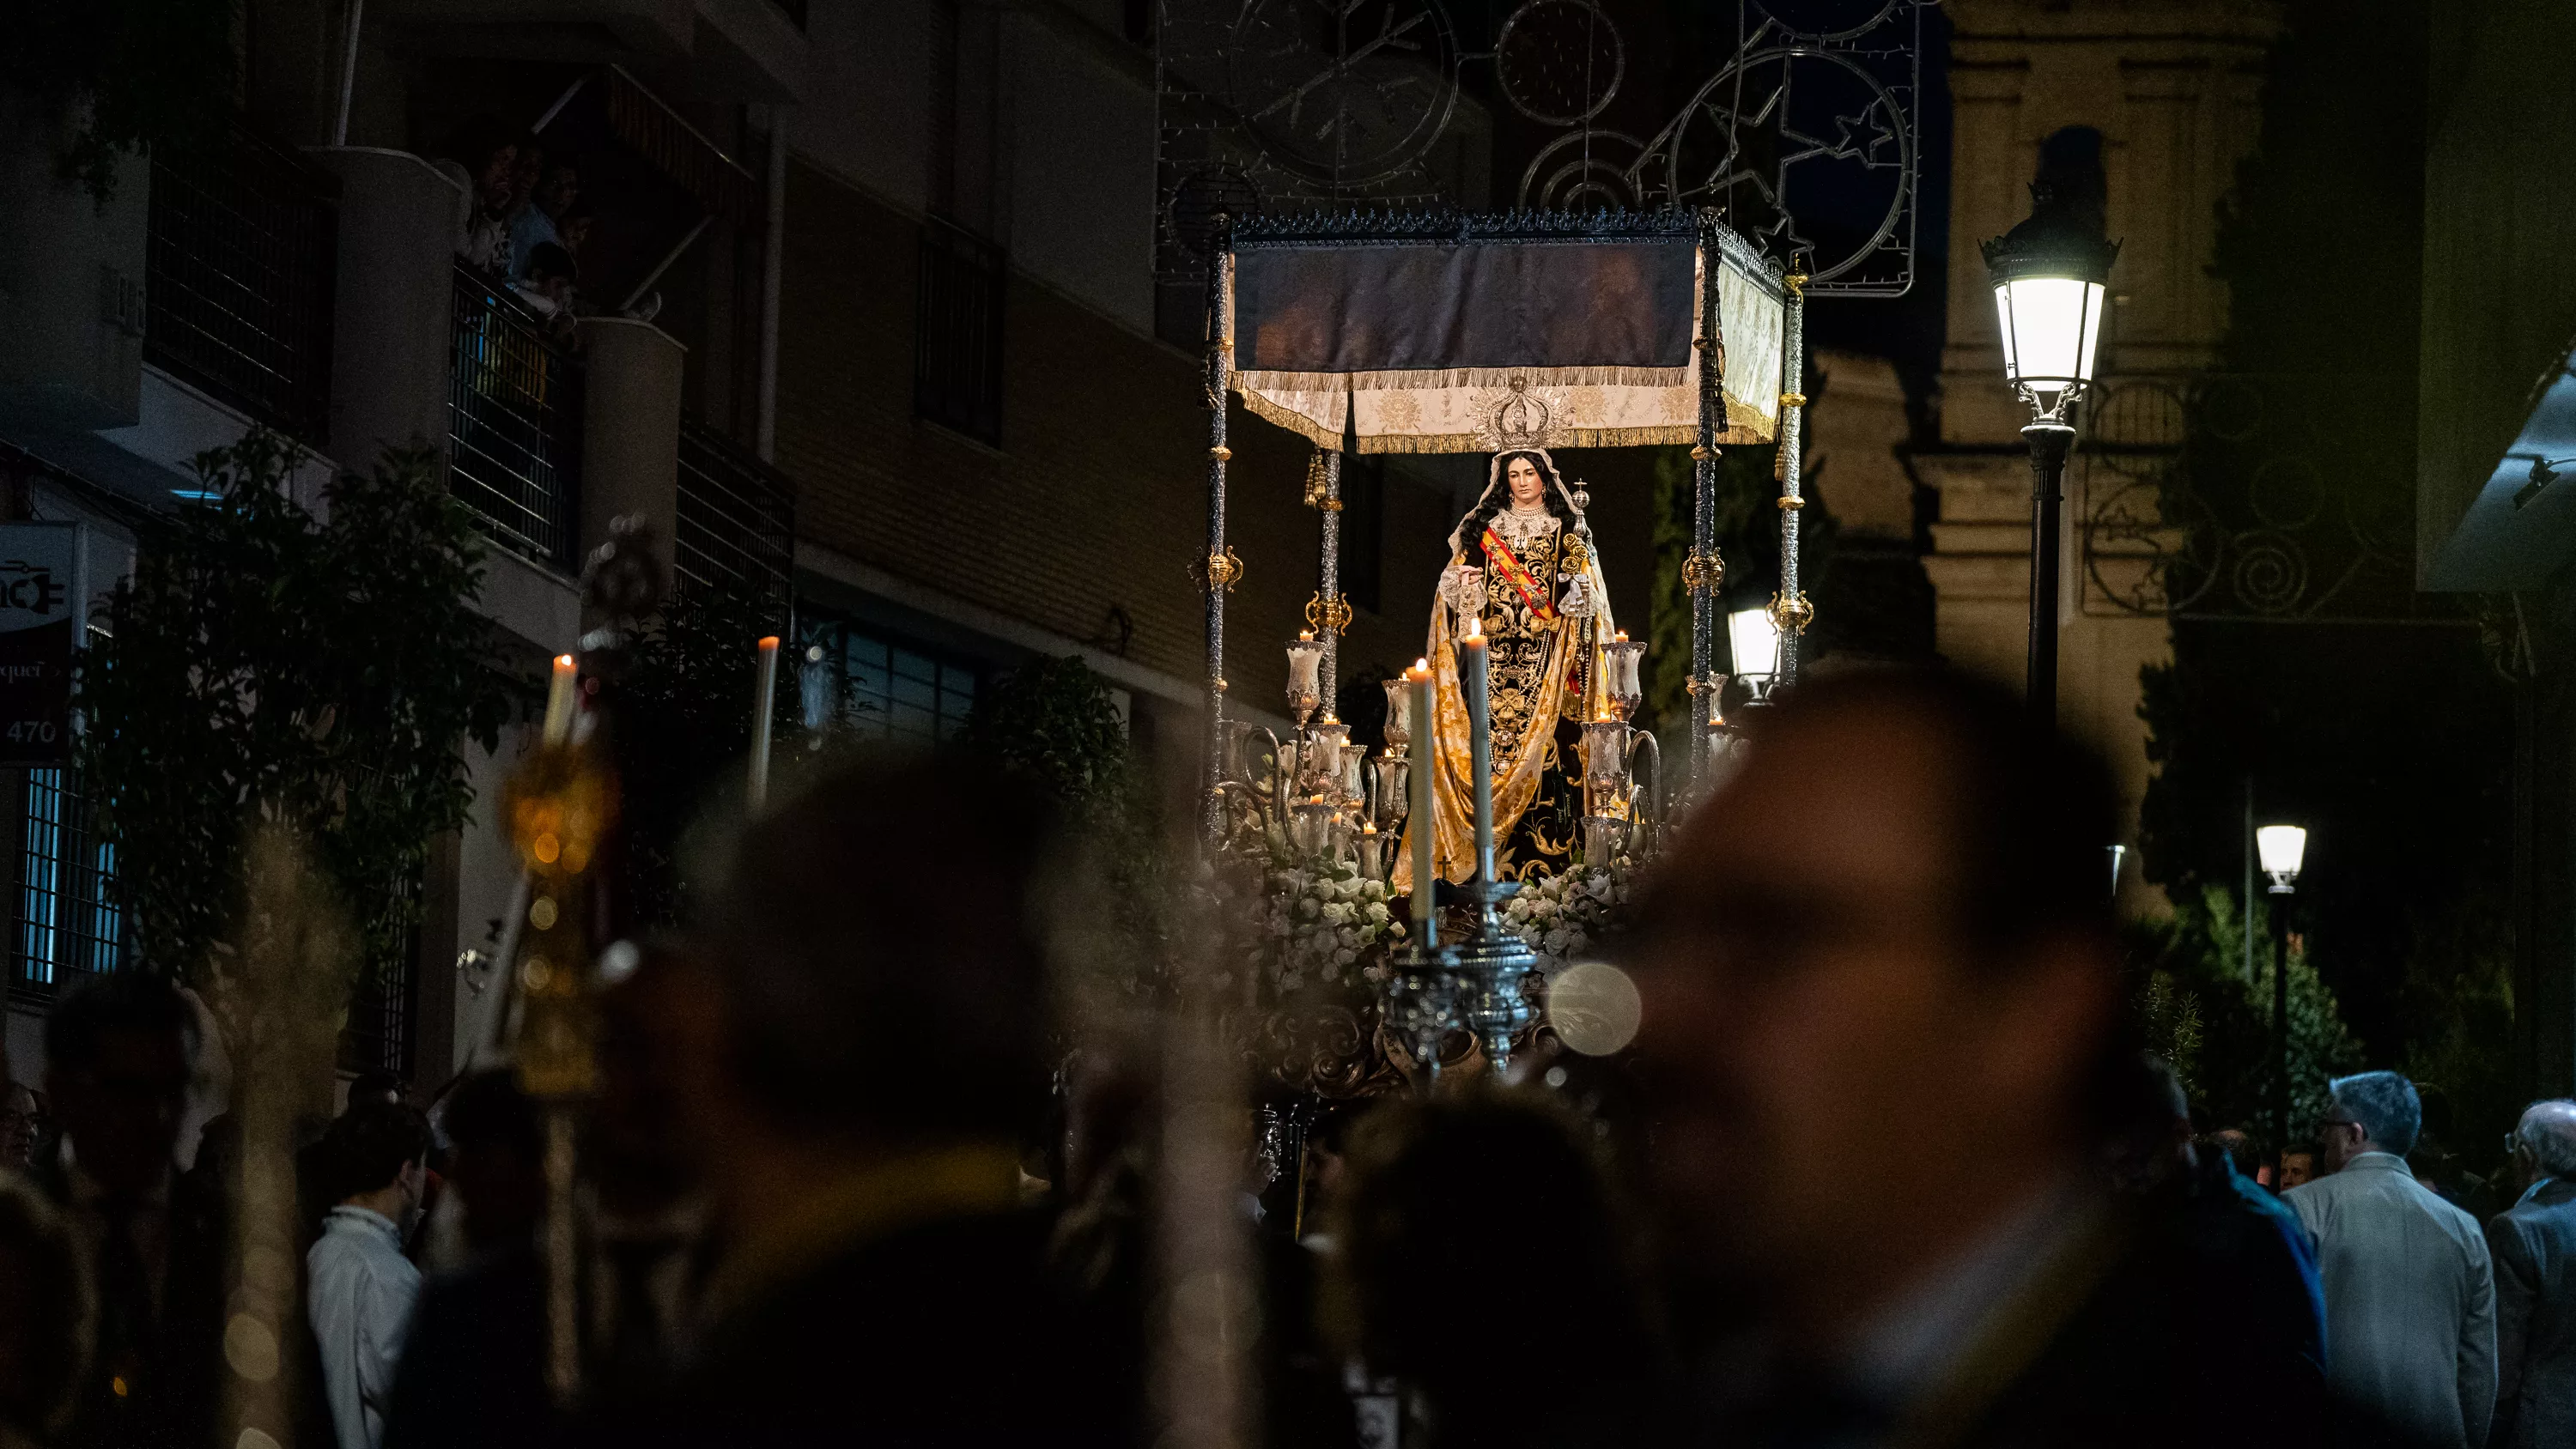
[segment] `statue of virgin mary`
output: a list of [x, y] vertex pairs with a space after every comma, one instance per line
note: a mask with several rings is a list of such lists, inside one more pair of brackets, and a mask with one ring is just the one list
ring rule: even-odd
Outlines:
[[1411, 830], [1433, 828], [1438, 872], [1451, 881], [1464, 881], [1475, 869], [1470, 730], [1453, 646], [1477, 618], [1488, 641], [1490, 755], [1497, 875], [1506, 880], [1553, 872], [1570, 862], [1582, 812], [1580, 726], [1605, 710], [1601, 646], [1613, 636], [1607, 591], [1580, 511], [1545, 449], [1525, 446], [1494, 454], [1486, 490], [1448, 539], [1450, 557], [1435, 590], [1426, 656], [1435, 674], [1437, 708], [1414, 768], [1432, 770], [1433, 819], [1412, 819], [1393, 879], [1396, 890], [1411, 890]]

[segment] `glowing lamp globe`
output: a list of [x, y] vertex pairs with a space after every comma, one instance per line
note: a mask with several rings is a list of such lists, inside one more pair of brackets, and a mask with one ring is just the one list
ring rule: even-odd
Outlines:
[[1780, 641], [1777, 628], [1766, 607], [1756, 606], [1731, 612], [1727, 621], [1735, 675], [1749, 680], [1768, 680], [1778, 673], [1780, 654]]
[[2037, 191], [2032, 215], [2005, 235], [1982, 244], [1996, 305], [2007, 380], [2043, 414], [2055, 416], [2093, 381], [2110, 269], [2120, 247], [2102, 236], [2098, 217]]
[[2256, 843], [2258, 858], [2262, 868], [2272, 880], [2272, 893], [2289, 893], [2302, 869], [2308, 832], [2305, 828], [2292, 825], [2269, 825], [2256, 830]]

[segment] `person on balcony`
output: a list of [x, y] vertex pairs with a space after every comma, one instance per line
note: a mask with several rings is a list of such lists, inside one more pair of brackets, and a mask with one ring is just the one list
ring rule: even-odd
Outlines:
[[517, 196], [517, 204], [510, 218], [510, 279], [515, 283], [527, 279], [530, 261], [538, 248], [548, 245], [566, 246], [563, 228], [580, 195], [579, 167], [568, 157], [556, 156], [540, 166], [523, 162], [515, 173], [528, 183], [526, 191]]
[[513, 177], [519, 149], [511, 134], [495, 118], [477, 117], [461, 128], [436, 167], [464, 190], [455, 243], [456, 256], [467, 265], [486, 272], [500, 272], [509, 261], [509, 215], [513, 202]]

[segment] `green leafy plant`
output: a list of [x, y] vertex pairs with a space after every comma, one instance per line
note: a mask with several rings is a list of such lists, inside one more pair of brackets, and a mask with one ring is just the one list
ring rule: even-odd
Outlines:
[[[758, 676], [757, 639], [783, 629], [777, 600], [744, 581], [729, 579], [712, 586], [681, 589], [643, 630], [616, 685], [611, 725], [622, 788], [621, 818], [631, 899], [640, 920], [663, 925], [685, 918], [690, 902], [690, 832], [714, 810], [743, 797]], [[803, 730], [797, 660], [790, 654], [780, 660], [772, 721], [773, 771], [782, 772], [825, 742]]]
[[1150, 997], [1165, 985], [1173, 926], [1183, 907], [1183, 893], [1192, 878], [1167, 838], [1148, 774], [1140, 768], [1107, 682], [1077, 657], [1037, 659], [987, 681], [956, 742], [990, 760], [995, 768], [1016, 772], [1063, 811], [1093, 899], [1079, 934], [1086, 960], [1074, 963], [1076, 970], [1115, 998]]
[[981, 692], [958, 737], [960, 743], [1025, 774], [1059, 801], [1086, 812], [1124, 807], [1132, 785], [1127, 732], [1105, 681], [1077, 656], [1039, 659], [999, 675]]
[[[2268, 1140], [2278, 1119], [2273, 1032], [2274, 973], [2282, 965], [2265, 898], [2256, 897], [2250, 921], [2234, 895], [2214, 885], [2178, 904], [2171, 918], [2130, 922], [2129, 1013], [2144, 1045], [2168, 1057], [2183, 1078], [2203, 1127], [2247, 1127]], [[2292, 1104], [2289, 1128], [2294, 1141], [2303, 1141], [2324, 1110], [2326, 1081], [2364, 1066], [2363, 1048], [2343, 1021], [2339, 1004], [2307, 953], [2304, 940], [2294, 936], [2288, 956], [2288, 1030]], [[2246, 977], [2246, 930], [2254, 932], [2253, 976]]]
[[475, 609], [484, 549], [468, 510], [444, 488], [428, 450], [390, 452], [370, 474], [343, 474], [328, 485], [321, 517], [287, 491], [298, 454], [292, 443], [261, 431], [195, 461], [207, 495], [141, 541], [134, 573], [115, 590], [100, 637], [79, 661], [76, 702], [86, 722], [78, 756], [104, 837], [116, 847], [115, 893], [133, 955], [146, 968], [195, 980], [240, 944], [227, 938], [242, 902], [246, 828], [255, 818], [298, 834], [346, 907], [368, 966], [397, 963], [420, 916], [419, 887], [433, 840], [466, 824], [473, 799], [462, 750], [469, 739], [491, 750], [521, 691], [497, 663], [487, 622]]

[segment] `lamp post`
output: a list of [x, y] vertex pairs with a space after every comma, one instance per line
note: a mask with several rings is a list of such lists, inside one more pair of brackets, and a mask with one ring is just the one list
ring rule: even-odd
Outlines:
[[2287, 1007], [2288, 934], [2286, 928], [2287, 906], [2302, 868], [2308, 831], [2298, 825], [2274, 824], [2256, 830], [2256, 844], [2261, 866], [2270, 879], [2269, 894], [2281, 898], [2273, 912], [2276, 950], [2273, 998], [2274, 1033], [2277, 1057], [2277, 1104], [2279, 1129], [2275, 1159], [2275, 1184], [2279, 1179], [2279, 1166], [2290, 1147], [2292, 1093], [2288, 1052]]
[[1751, 691], [1751, 703], [1766, 703], [1779, 674], [1782, 652], [1781, 633], [1769, 609], [1756, 606], [1730, 612], [1727, 622], [1734, 674], [1745, 682]]
[[2068, 412], [2093, 379], [2098, 338], [2110, 269], [2120, 245], [2107, 240], [2099, 207], [2044, 181], [2032, 185], [2033, 213], [2003, 236], [1981, 244], [1996, 299], [2007, 380], [2031, 410], [2031, 423], [2023, 429], [2033, 471], [2032, 550], [2027, 702], [2035, 716], [2054, 723], [2057, 670], [2057, 619], [2060, 559], [2059, 522], [2063, 471], [2075, 435]]

